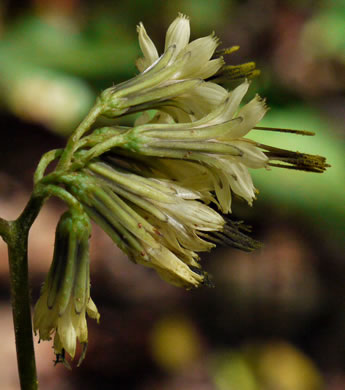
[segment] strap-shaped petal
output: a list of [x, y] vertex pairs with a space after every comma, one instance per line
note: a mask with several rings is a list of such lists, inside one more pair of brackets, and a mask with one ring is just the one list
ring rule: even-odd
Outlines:
[[72, 322], [72, 309], [74, 312], [74, 308], [71, 301], [66, 311], [63, 315], [58, 318], [57, 329], [58, 334], [62, 345], [64, 350], [70, 355], [72, 359], [74, 358], [76, 349], [76, 342], [77, 334]]
[[197, 78], [207, 79], [215, 74], [224, 64], [224, 58], [220, 57], [206, 62], [198, 71], [197, 69], [193, 75], [193, 76]]
[[194, 77], [194, 73], [198, 71], [205, 63], [210, 60], [213, 55], [215, 50], [219, 43], [218, 38], [213, 34], [205, 37], [199, 38], [195, 40], [190, 43], [181, 51], [180, 56], [182, 56], [186, 53], [191, 52], [191, 57], [187, 64], [184, 66], [183, 71], [180, 76], [182, 78], [190, 77]]
[[139, 42], [140, 47], [144, 56], [140, 64], [141, 69], [139, 69], [141, 72], [151, 65], [152, 64], [157, 60], [159, 56], [156, 48], [154, 44], [148, 35], [142, 23], [140, 23], [137, 27], [138, 36]]
[[250, 206], [252, 203], [255, 198], [255, 188], [253, 184], [251, 176], [247, 168], [244, 164], [238, 163], [227, 164], [227, 171], [229, 175], [229, 180], [231, 187], [232, 191], [247, 201]]
[[225, 104], [221, 113], [211, 121], [212, 125], [214, 123], [224, 122], [232, 119], [238, 109], [241, 102], [243, 98], [247, 92], [250, 84], [246, 81], [241, 84], [228, 94], [228, 98]]
[[238, 116], [242, 116], [243, 120], [230, 134], [233, 139], [244, 137], [264, 116], [268, 109], [266, 105], [264, 100], [257, 95], [254, 99], [253, 99], [247, 104], [239, 111]]
[[176, 49], [175, 56], [188, 44], [190, 37], [190, 25], [188, 17], [182, 14], [179, 15], [172, 23], [169, 27], [166, 34], [165, 47], [165, 51], [172, 45], [176, 45]]

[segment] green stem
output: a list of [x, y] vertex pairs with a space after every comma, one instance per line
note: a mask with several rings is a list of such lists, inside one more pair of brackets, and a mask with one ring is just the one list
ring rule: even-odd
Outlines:
[[11, 290], [11, 299], [13, 314], [16, 344], [18, 369], [21, 389], [38, 389], [32, 333], [29, 290], [28, 275], [27, 250], [27, 243], [28, 235], [24, 235], [24, 232], [16, 231], [14, 234], [16, 238], [12, 240], [11, 244], [8, 246]]
[[78, 142], [85, 132], [88, 131], [97, 118], [101, 113], [103, 109], [102, 105], [98, 100], [86, 117], [84, 119], [77, 128], [68, 141], [65, 149], [57, 166], [56, 170], [66, 170], [69, 166]]
[[11, 298], [14, 324], [19, 377], [22, 390], [36, 390], [38, 387], [33, 340], [30, 305], [30, 295], [28, 275], [28, 260], [27, 256], [28, 236], [30, 228], [37, 216], [44, 202], [45, 198], [41, 196], [35, 196], [33, 195], [21, 215], [16, 221], [8, 222], [9, 229], [6, 240], [8, 245], [9, 261]]
[[72, 195], [67, 191], [60, 187], [56, 185], [50, 184], [46, 184], [40, 188], [40, 192], [45, 195], [48, 196], [55, 196], [59, 198], [67, 204], [71, 210], [75, 210], [79, 213], [84, 211], [79, 201]]
[[98, 144], [93, 147], [84, 153], [79, 161], [72, 165], [72, 169], [75, 164], [75, 169], [79, 166], [84, 166], [91, 160], [103, 154], [111, 149], [116, 147], [120, 147], [126, 145], [129, 141], [127, 134], [118, 134], [105, 141]]
[[7, 221], [1, 218], [0, 219], [0, 236], [2, 236], [5, 242], [7, 242], [10, 236], [10, 223]]
[[62, 155], [63, 151], [63, 149], [56, 149], [48, 152], [43, 155], [38, 165], [34, 174], [34, 184], [36, 184], [44, 175], [46, 169], [50, 163]]

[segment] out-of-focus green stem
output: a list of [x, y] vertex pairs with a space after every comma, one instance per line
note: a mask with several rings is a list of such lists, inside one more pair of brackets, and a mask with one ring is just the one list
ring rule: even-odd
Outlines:
[[4, 240], [5, 242], [6, 240], [6, 243], [10, 236], [10, 223], [2, 218], [0, 218], [0, 236], [2, 236]]

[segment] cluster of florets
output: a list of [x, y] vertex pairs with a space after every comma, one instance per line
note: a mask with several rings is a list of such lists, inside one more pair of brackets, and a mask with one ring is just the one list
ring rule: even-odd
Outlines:
[[[232, 67], [227, 65], [222, 57], [238, 48], [216, 51], [220, 41], [213, 34], [190, 42], [190, 25], [187, 17], [179, 15], [170, 26], [166, 35], [164, 52], [161, 56], [142, 25], [138, 26], [139, 42], [143, 55], [137, 62], [139, 73], [136, 77], [104, 91], [98, 99], [93, 112], [113, 119], [136, 112], [141, 113], [131, 128], [115, 125], [95, 129], [85, 134], [78, 129], [64, 151], [53, 151], [50, 161], [63, 155], [54, 173], [37, 178], [37, 185], [43, 186], [61, 196], [71, 205], [71, 210], [63, 216], [57, 228], [54, 259], [35, 311], [34, 327], [45, 341], [55, 333], [54, 347], [56, 354], [64, 359], [65, 350], [73, 359], [77, 340], [87, 346], [87, 330], [85, 313], [98, 320], [99, 314], [90, 297], [88, 238], [91, 230], [89, 219], [97, 223], [133, 261], [155, 269], [165, 281], [188, 289], [210, 283], [210, 278], [200, 267], [199, 254], [223, 243], [249, 252], [260, 245], [245, 234], [245, 226], [224, 216], [230, 213], [233, 196], [241, 197], [251, 206], [257, 192], [248, 169], [268, 168], [273, 165], [322, 173], [326, 166], [324, 158], [274, 148], [251, 140], [248, 135], [267, 112], [265, 101], [258, 96], [241, 107], [241, 103], [250, 85], [249, 79], [257, 74], [254, 62]], [[226, 78], [243, 80], [236, 88], [229, 91], [219, 84]]]

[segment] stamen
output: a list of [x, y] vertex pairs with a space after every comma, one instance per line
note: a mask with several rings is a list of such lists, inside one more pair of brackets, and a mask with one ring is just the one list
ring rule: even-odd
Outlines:
[[243, 231], [250, 231], [250, 227], [243, 224], [242, 221], [233, 221], [226, 217], [226, 223], [223, 228], [223, 232], [212, 232], [208, 233], [198, 232], [198, 235], [203, 237], [209, 241], [218, 244], [216, 245], [228, 246], [248, 252], [250, 252], [263, 246], [260, 242], [253, 239], [242, 232]]
[[226, 65], [221, 68], [216, 74], [208, 79], [206, 80], [219, 83], [226, 81], [239, 79], [246, 78], [250, 79], [255, 77], [260, 74], [260, 70], [256, 69], [256, 65], [254, 61], [242, 64], [233, 66], [234, 65]]
[[54, 366], [55, 366], [60, 363], [62, 363], [67, 369], [72, 370], [72, 368], [70, 364], [66, 359], [65, 355], [65, 351], [63, 348], [62, 351], [63, 352], [56, 354], [56, 360], [52, 362], [54, 362]]
[[265, 153], [269, 160], [277, 160], [287, 164], [278, 164], [269, 162], [268, 165], [282, 168], [293, 169], [310, 172], [321, 173], [325, 171], [327, 167], [330, 167], [330, 165], [326, 163], [326, 158], [318, 155], [313, 155], [302, 153], [281, 149], [266, 145], [257, 143], [257, 145], [266, 151]]
[[310, 136], [314, 136], [315, 134], [314, 132], [303, 130], [289, 129], [283, 128], [265, 127], [261, 127], [257, 126], [252, 129], [259, 130], [261, 130], [277, 132], [290, 133], [301, 135]]
[[215, 54], [216, 57], [226, 55], [232, 54], [234, 52], [239, 50], [240, 48], [241, 47], [237, 45], [235, 46], [234, 46], [222, 49], [216, 51]]
[[201, 269], [197, 267], [190, 265], [187, 266], [195, 273], [203, 277], [203, 281], [202, 284], [203, 284], [207, 287], [215, 287], [215, 286], [211, 279], [209, 274]]

